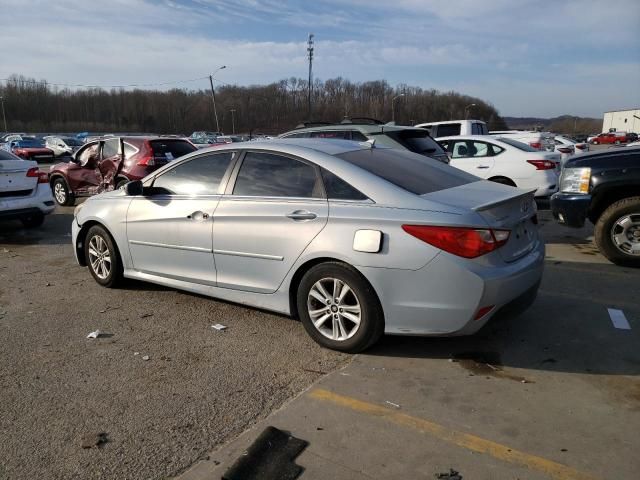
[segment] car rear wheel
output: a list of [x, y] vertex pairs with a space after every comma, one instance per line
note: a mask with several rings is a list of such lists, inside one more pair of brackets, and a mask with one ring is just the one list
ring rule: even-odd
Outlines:
[[351, 353], [356, 353], [362, 351], [376, 343], [384, 332], [384, 320], [381, 306], [373, 289], [357, 270], [345, 264], [334, 262], [329, 262], [314, 266], [302, 278], [297, 293], [297, 307], [300, 318], [308, 334], [318, 343], [326, 348]]
[[97, 283], [108, 288], [113, 288], [122, 283], [123, 277], [121, 258], [113, 240], [109, 233], [102, 227], [98, 225], [94, 225], [89, 229], [84, 243], [85, 249], [85, 257], [89, 270]]
[[598, 246], [604, 256], [614, 263], [623, 266], [640, 267], [640, 197], [631, 197], [618, 201], [607, 208], [597, 221], [595, 227], [595, 239]]
[[66, 182], [63, 178], [56, 178], [53, 182], [51, 187], [54, 198], [59, 205], [64, 206], [70, 206], [74, 204], [75, 200]]
[[25, 228], [33, 228], [38, 227], [42, 225], [44, 221], [44, 214], [39, 212], [37, 213], [29, 214], [24, 216], [20, 219]]

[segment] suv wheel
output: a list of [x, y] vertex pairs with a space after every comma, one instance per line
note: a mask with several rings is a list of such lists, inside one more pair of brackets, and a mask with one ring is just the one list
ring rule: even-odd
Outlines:
[[635, 267], [640, 267], [640, 197], [630, 197], [619, 201], [608, 207], [600, 217], [595, 226], [595, 240], [602, 253], [612, 262], [619, 265]]
[[88, 232], [85, 241], [85, 257], [89, 270], [97, 283], [108, 288], [113, 288], [117, 286], [122, 282], [123, 276], [123, 270], [120, 256], [113, 240], [109, 233], [102, 227], [98, 225], [93, 225]]
[[44, 214], [39, 212], [27, 215], [26, 215], [21, 218], [20, 219], [25, 228], [33, 228], [38, 227], [43, 224], [44, 220]]
[[59, 205], [64, 206], [70, 206], [74, 204], [75, 200], [66, 182], [63, 178], [57, 177], [53, 182], [51, 186], [54, 198]]
[[303, 276], [297, 292], [297, 307], [301, 321], [308, 334], [318, 343], [327, 348], [350, 353], [356, 353], [366, 349], [378, 341], [384, 331], [384, 322], [382, 310], [374, 290], [358, 271], [347, 265], [335, 262], [329, 262], [314, 266]]

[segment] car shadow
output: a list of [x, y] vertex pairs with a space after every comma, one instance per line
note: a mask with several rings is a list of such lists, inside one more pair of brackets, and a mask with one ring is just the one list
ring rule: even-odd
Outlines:
[[62, 245], [71, 243], [71, 229], [73, 218], [73, 214], [69, 213], [61, 213], [55, 212], [46, 216], [44, 222], [41, 226], [33, 228], [25, 228], [20, 221], [16, 220], [4, 221], [0, 221], [0, 245]]

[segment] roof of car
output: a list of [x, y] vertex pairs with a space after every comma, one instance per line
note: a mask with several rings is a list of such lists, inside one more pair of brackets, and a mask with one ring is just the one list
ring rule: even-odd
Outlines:
[[278, 138], [271, 140], [236, 143], [228, 144], [222, 147], [213, 147], [213, 151], [219, 151], [222, 149], [258, 149], [277, 150], [283, 147], [299, 147], [311, 149], [319, 152], [334, 156], [353, 151], [371, 148], [367, 142], [359, 142], [347, 140], [331, 139], [297, 138], [292, 139]]
[[582, 160], [596, 157], [614, 155], [635, 154], [640, 153], [640, 146], [628, 146], [626, 147], [612, 147], [607, 149], [591, 151], [586, 153], [582, 153], [572, 158]]
[[411, 130], [415, 130], [424, 131], [424, 129], [408, 126], [386, 124], [362, 123], [339, 123], [335, 124], [319, 124], [302, 128], [297, 128], [283, 133], [282, 135], [308, 131], [324, 131], [347, 130], [356, 130], [367, 133], [372, 132], [394, 131]]

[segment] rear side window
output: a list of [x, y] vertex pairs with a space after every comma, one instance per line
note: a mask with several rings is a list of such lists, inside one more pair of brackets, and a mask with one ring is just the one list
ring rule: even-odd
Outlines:
[[350, 131], [339, 130], [334, 131], [319, 131], [311, 132], [310, 137], [313, 138], [342, 139], [351, 139]]
[[102, 158], [109, 158], [117, 155], [119, 150], [119, 146], [120, 140], [118, 139], [109, 139], [104, 142], [102, 149]]
[[170, 161], [178, 158], [197, 150], [197, 148], [187, 141], [181, 140], [153, 140], [148, 143], [150, 143], [155, 159]]
[[219, 185], [233, 157], [233, 152], [223, 152], [225, 153], [212, 154], [201, 156], [185, 162], [163, 173], [154, 179], [153, 186], [156, 193], [179, 195], [213, 195], [217, 194]]
[[353, 141], [364, 142], [368, 141], [368, 139], [365, 135], [358, 131], [352, 131], [352, 136], [351, 138]]
[[460, 135], [461, 131], [461, 123], [452, 123], [450, 124], [439, 124], [437, 127], [437, 136], [442, 137]]
[[388, 132], [387, 135], [398, 142], [410, 151], [425, 155], [440, 154], [440, 155], [444, 154], [444, 150], [442, 148], [434, 139], [430, 137], [428, 133], [418, 130], [405, 130], [401, 131], [396, 131]]
[[291, 158], [269, 153], [248, 152], [243, 161], [234, 186], [233, 195], [246, 196], [291, 197], [301, 197], [305, 198], [322, 197], [321, 186], [314, 167], [310, 165]]
[[0, 160], [21, 160], [20, 158], [13, 154], [7, 151], [0, 149]]
[[310, 134], [309, 132], [298, 132], [300, 133], [295, 133], [286, 135], [282, 138], [307, 138], [311, 135]]
[[528, 152], [538, 152], [540, 151], [536, 149], [527, 144], [520, 141], [518, 141], [511, 139], [502, 137], [498, 139], [500, 140], [500, 141], [516, 148], [523, 151]]
[[367, 197], [348, 183], [328, 170], [322, 169], [321, 171], [326, 193], [329, 200], [366, 200]]
[[414, 194], [421, 195], [470, 183], [479, 181], [479, 178], [435, 160], [409, 152], [392, 149], [371, 149], [353, 151], [337, 155], [336, 156]]

